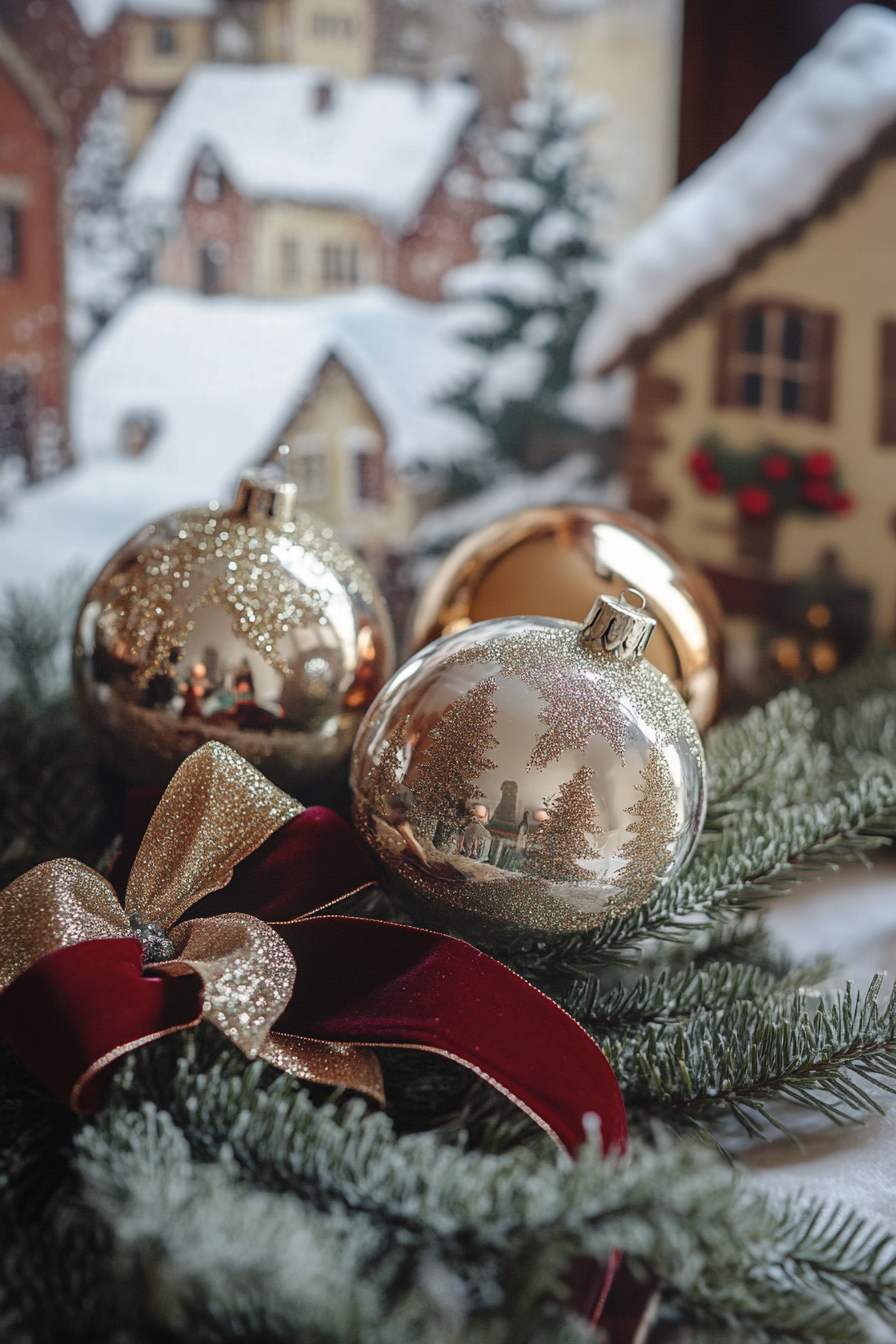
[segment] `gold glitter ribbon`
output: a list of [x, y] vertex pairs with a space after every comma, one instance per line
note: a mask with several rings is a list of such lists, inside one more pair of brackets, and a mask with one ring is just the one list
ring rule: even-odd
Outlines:
[[72, 858], [37, 865], [0, 893], [0, 992], [44, 955], [89, 939], [132, 938], [131, 914], [167, 929], [177, 957], [151, 965], [152, 975], [173, 976], [196, 973], [203, 983], [202, 1014], [250, 1058], [261, 1057], [309, 1081], [351, 1087], [384, 1102], [382, 1075], [374, 1052], [349, 1044], [311, 1041], [270, 1033], [291, 997], [296, 973], [294, 958], [285, 941], [262, 920], [238, 912], [175, 923], [183, 913], [207, 894], [228, 885], [235, 866], [304, 809], [229, 748], [213, 740], [183, 761], [160, 801], [142, 841], [129, 878], [124, 910], [110, 882]]

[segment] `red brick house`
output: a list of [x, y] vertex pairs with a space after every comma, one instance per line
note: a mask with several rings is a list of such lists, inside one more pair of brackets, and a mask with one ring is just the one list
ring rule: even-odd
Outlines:
[[60, 196], [66, 153], [66, 125], [62, 114], [38, 75], [5, 32], [0, 29], [0, 460], [23, 458], [31, 480], [47, 473], [65, 461], [65, 417], [66, 355], [63, 250]]

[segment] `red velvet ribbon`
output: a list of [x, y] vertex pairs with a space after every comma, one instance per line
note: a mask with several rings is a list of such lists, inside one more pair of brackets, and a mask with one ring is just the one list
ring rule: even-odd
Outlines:
[[[618, 1083], [603, 1053], [582, 1028], [556, 1004], [508, 968], [460, 940], [418, 928], [361, 918], [315, 913], [376, 880], [372, 859], [352, 827], [326, 808], [311, 807], [284, 825], [235, 868], [231, 882], [190, 907], [189, 919], [233, 912], [248, 913], [269, 923], [289, 945], [298, 968], [293, 996], [274, 1029], [320, 1040], [429, 1050], [456, 1060], [507, 1094], [572, 1154], [586, 1140], [585, 1115], [598, 1117], [604, 1153], [624, 1150], [627, 1138], [625, 1109]], [[195, 973], [168, 979], [143, 968], [141, 943], [131, 938], [102, 938], [65, 947], [43, 957], [16, 978], [0, 996], [0, 1035], [58, 1098], [68, 1101], [79, 1078], [78, 1110], [88, 1110], [97, 1104], [102, 1074], [117, 1058], [138, 1046], [201, 1020], [202, 986]], [[132, 790], [128, 798], [124, 844], [109, 878], [121, 898], [139, 845], [160, 794], [149, 790]], [[615, 1259], [574, 1293], [591, 1321], [599, 1317], [615, 1270]]]

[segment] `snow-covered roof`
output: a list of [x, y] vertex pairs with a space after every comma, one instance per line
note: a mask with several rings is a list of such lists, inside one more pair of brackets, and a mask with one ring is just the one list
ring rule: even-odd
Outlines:
[[152, 18], [167, 19], [202, 17], [211, 16], [215, 11], [215, 0], [71, 0], [83, 30], [90, 36], [95, 37], [106, 31], [122, 11]]
[[656, 214], [621, 247], [606, 276], [602, 299], [580, 336], [576, 356], [581, 375], [607, 368], [624, 355], [634, 338], [650, 334], [697, 289], [730, 273], [744, 254], [757, 245], [778, 235], [788, 224], [810, 217], [839, 173], [867, 152], [877, 134], [896, 119], [896, 14], [877, 5], [860, 4], [848, 9], [806, 56], [782, 79], [730, 140], [667, 198]]
[[[283, 65], [203, 65], [193, 69], [158, 122], [130, 172], [125, 192], [133, 203], [173, 212], [182, 202], [190, 174], [202, 150], [208, 147], [237, 189], [248, 198], [288, 200], [359, 209], [402, 233], [410, 228], [449, 165], [463, 133], [478, 107], [478, 95], [470, 85], [448, 81], [420, 82], [405, 78], [374, 76], [359, 81], [336, 80], [311, 67]], [[317, 95], [323, 79], [331, 86], [331, 102], [319, 112]]]
[[[264, 459], [310, 390], [327, 357], [335, 354], [358, 383], [386, 430], [391, 463], [401, 470], [421, 460], [435, 466], [475, 453], [482, 444], [474, 424], [439, 400], [474, 370], [479, 355], [455, 337], [456, 312], [451, 305], [429, 305], [383, 288], [373, 287], [310, 301], [259, 300], [235, 296], [206, 297], [186, 291], [148, 289], [129, 301], [103, 330], [74, 367], [70, 414], [77, 467], [21, 492], [0, 521], [0, 573], [9, 580], [19, 573], [39, 582], [56, 577], [74, 563], [93, 570], [145, 522], [178, 508], [231, 498], [241, 469]], [[129, 416], [150, 416], [159, 427], [140, 458], [122, 455], [122, 427]]]

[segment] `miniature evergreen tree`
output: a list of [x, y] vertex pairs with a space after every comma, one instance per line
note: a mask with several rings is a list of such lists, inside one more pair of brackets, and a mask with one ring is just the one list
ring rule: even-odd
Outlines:
[[669, 845], [675, 839], [677, 828], [674, 785], [667, 764], [661, 753], [651, 748], [647, 763], [640, 773], [644, 783], [639, 788], [640, 798], [624, 811], [636, 819], [626, 828], [634, 837], [623, 845], [619, 853], [626, 861], [618, 882], [630, 898], [638, 902], [653, 889], [657, 872], [665, 866], [670, 857]]
[[593, 848], [587, 837], [602, 833], [599, 824], [599, 814], [590, 785], [594, 770], [584, 765], [573, 775], [572, 779], [561, 784], [553, 797], [544, 801], [548, 816], [538, 836], [538, 846], [527, 853], [526, 871], [552, 881], [573, 882], [582, 880], [585, 875], [576, 860], [593, 857]]
[[[513, 109], [515, 127], [498, 138], [501, 173], [485, 183], [484, 194], [500, 211], [482, 221], [477, 231], [481, 246], [481, 260], [452, 271], [445, 282], [449, 296], [471, 301], [471, 325], [465, 338], [486, 353], [482, 370], [450, 400], [486, 430], [495, 452], [530, 467], [544, 465], [547, 460], [538, 440], [550, 439], [568, 447], [582, 445], [583, 425], [573, 417], [564, 396], [573, 382], [572, 353], [581, 326], [595, 306], [600, 256], [595, 242], [598, 212], [604, 191], [590, 171], [583, 133], [596, 119], [595, 110], [573, 102], [559, 58], [549, 59], [530, 86], [528, 99]], [[490, 317], [482, 321], [483, 300]]]
[[430, 733], [430, 741], [416, 766], [411, 786], [417, 798], [415, 815], [433, 830], [437, 826], [450, 830], [459, 828], [465, 813], [466, 803], [485, 798], [476, 782], [485, 772], [496, 768], [496, 763], [486, 754], [499, 744], [492, 731], [497, 713], [492, 698], [498, 687], [493, 678], [487, 678], [477, 683], [462, 696], [449, 703]]
[[134, 290], [149, 280], [151, 256], [151, 228], [125, 206], [124, 188], [128, 162], [128, 145], [123, 117], [124, 95], [120, 89], [108, 88], [89, 120], [66, 184], [66, 196], [71, 215], [67, 256], [70, 336], [77, 346], [84, 346]]
[[368, 786], [376, 798], [388, 798], [397, 793], [403, 780], [405, 765], [403, 754], [406, 728], [409, 722], [409, 716], [405, 716], [397, 728], [387, 739], [368, 777]]

